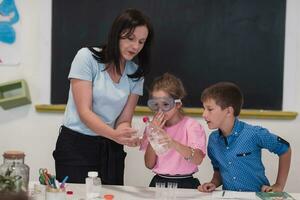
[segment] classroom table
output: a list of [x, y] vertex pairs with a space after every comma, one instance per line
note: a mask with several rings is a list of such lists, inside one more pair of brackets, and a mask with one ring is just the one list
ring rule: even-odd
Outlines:
[[[194, 189], [168, 189], [170, 188], [161, 189], [146, 187], [126, 186], [122, 186], [102, 185], [101, 190], [100, 188], [100, 193], [102, 197], [106, 194], [110, 194], [114, 195], [114, 200], [135, 200], [154, 199], [177, 200], [191, 200], [195, 199], [200, 200], [209, 200], [214, 199], [211, 193], [202, 193]], [[69, 197], [69, 199], [76, 200], [85, 200], [85, 184], [68, 184], [66, 189], [73, 192], [72, 198]], [[294, 198], [300, 200], [300, 193], [290, 193]], [[258, 197], [255, 198], [259, 199]]]

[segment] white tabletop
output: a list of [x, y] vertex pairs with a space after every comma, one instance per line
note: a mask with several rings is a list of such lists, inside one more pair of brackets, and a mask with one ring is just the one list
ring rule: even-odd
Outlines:
[[[200, 200], [208, 200], [215, 199], [212, 197], [212, 193], [202, 193], [197, 190], [193, 189], [169, 189], [167, 188], [163, 189], [159, 189], [147, 187], [122, 186], [103, 185], [102, 184], [102, 188], [98, 190], [100, 190], [100, 194], [102, 197], [106, 194], [110, 194], [114, 195], [114, 200], [128, 200], [161, 199], [165, 199], [180, 200], [184, 199], [187, 200], [191, 199], [191, 200], [195, 199]], [[73, 195], [72, 200], [85, 200], [85, 184], [67, 184], [67, 190], [73, 191]], [[300, 193], [290, 193], [294, 198], [300, 200]], [[243, 196], [248, 196], [246, 195], [240, 195]]]

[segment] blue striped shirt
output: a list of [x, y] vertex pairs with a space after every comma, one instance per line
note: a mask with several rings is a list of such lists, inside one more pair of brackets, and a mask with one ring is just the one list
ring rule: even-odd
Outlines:
[[218, 170], [220, 173], [224, 190], [243, 191], [260, 191], [262, 185], [270, 185], [265, 173], [265, 169], [261, 159], [262, 149], [266, 149], [280, 156], [281, 155], [288, 151], [289, 143], [277, 136], [271, 133], [266, 129], [259, 126], [250, 125], [237, 119], [236, 118], [233, 129], [230, 135], [226, 137], [223, 136], [220, 130], [213, 131], [210, 135], [208, 143], [208, 155], [211, 160], [214, 170]]

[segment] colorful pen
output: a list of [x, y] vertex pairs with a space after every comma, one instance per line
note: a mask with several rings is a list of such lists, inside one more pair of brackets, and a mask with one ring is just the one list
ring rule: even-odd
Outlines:
[[69, 177], [67, 176], [65, 176], [65, 177], [61, 183], [60, 188], [63, 188], [66, 182]]

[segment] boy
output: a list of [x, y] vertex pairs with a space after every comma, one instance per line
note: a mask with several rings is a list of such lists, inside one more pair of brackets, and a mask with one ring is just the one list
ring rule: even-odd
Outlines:
[[[258, 126], [253, 126], [241, 121], [237, 118], [243, 103], [243, 96], [238, 86], [229, 82], [220, 82], [209, 87], [204, 90], [201, 96], [201, 100], [204, 107], [203, 117], [207, 123], [209, 129], [217, 129], [210, 134], [208, 145], [208, 155], [213, 166], [214, 172], [212, 180], [208, 183], [198, 186], [198, 190], [202, 192], [211, 192], [221, 185], [223, 185], [223, 190], [263, 192], [278, 192], [283, 191], [287, 178], [289, 170], [291, 158], [291, 149], [288, 142], [278, 136], [271, 133], [266, 129]], [[261, 160], [261, 151], [264, 147], [279, 156], [279, 162], [278, 173], [276, 183], [271, 186], [265, 174], [265, 169]]]

